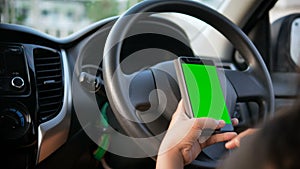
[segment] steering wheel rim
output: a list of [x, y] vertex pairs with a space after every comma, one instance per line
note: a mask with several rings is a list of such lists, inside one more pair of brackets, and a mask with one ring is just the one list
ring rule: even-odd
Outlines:
[[[230, 71], [226, 72], [226, 76], [232, 83], [236, 84], [235, 89], [239, 96], [238, 97], [240, 101], [246, 101], [260, 99], [259, 104], [262, 108], [260, 114], [262, 114], [264, 119], [272, 115], [274, 108], [274, 95], [272, 83], [270, 76], [261, 56], [249, 38], [245, 35], [241, 29], [224, 16], [198, 2], [185, 0], [181, 1], [175, 0], [170, 0], [166, 1], [144, 1], [130, 9], [117, 20], [112, 29], [107, 39], [104, 51], [103, 64], [103, 75], [107, 96], [113, 111], [118, 121], [127, 134], [133, 137], [141, 137], [146, 138], [152, 136], [152, 135], [143, 124], [138, 123], [139, 120], [131, 106], [131, 102], [123, 91], [124, 84], [120, 76], [124, 75], [120, 70], [120, 57], [123, 40], [131, 26], [138, 20], [142, 18], [145, 13], [168, 12], [176, 12], [189, 15], [205, 22], [217, 30], [226, 37], [241, 54], [249, 65], [248, 69], [244, 71]], [[251, 83], [259, 85], [259, 92], [264, 91], [263, 94], [259, 94], [254, 87], [245, 92], [244, 89], [244, 83]], [[157, 143], [153, 143], [153, 148], [157, 148]], [[245, 80], [243, 84], [239, 84], [239, 80], [243, 82]]]

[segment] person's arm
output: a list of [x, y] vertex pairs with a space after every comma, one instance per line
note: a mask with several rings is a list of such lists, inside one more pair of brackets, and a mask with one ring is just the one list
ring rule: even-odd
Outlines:
[[170, 125], [166, 134], [161, 144], [157, 158], [156, 169], [182, 169], [185, 165], [190, 163], [196, 158], [203, 148], [218, 142], [221, 142], [229, 140], [233, 138], [237, 135], [235, 132], [229, 132], [220, 134], [210, 135], [203, 135], [203, 130], [210, 129], [213, 133], [213, 130], [221, 128], [225, 126], [225, 122], [216, 120], [209, 118], [195, 118], [189, 119], [185, 113], [184, 107], [181, 101], [177, 109], [172, 118]]

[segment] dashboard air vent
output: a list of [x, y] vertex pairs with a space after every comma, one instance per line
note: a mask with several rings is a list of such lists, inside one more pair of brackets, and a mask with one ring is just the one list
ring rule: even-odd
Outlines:
[[38, 101], [39, 105], [38, 118], [41, 123], [49, 120], [55, 117], [61, 109], [63, 96], [63, 81], [62, 66], [60, 53], [55, 51], [44, 49], [39, 48], [34, 50], [34, 58], [36, 78], [38, 94]]

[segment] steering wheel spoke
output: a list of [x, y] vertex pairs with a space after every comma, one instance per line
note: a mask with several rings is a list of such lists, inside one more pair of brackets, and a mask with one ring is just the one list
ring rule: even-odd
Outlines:
[[259, 114], [262, 120], [268, 119], [267, 118], [269, 114], [268, 111], [270, 111], [268, 107], [268, 103], [274, 98], [270, 98], [268, 90], [268, 86], [266, 82], [264, 81], [258, 80], [254, 73], [249, 70], [247, 71], [234, 71], [228, 70], [226, 71], [225, 72], [227, 78], [228, 78], [232, 85], [236, 93], [237, 97], [237, 102], [243, 102], [247, 103], [251, 102], [255, 102], [258, 104], [259, 108]]
[[236, 92], [237, 96], [237, 101], [240, 102], [245, 102], [256, 101], [254, 102], [260, 101], [264, 101], [266, 100], [268, 96], [267, 87], [262, 81], [257, 80], [253, 74], [252, 74], [248, 71], [243, 72], [239, 71], [233, 71], [229, 70], [231, 71], [225, 71], [226, 76], [232, 84]]

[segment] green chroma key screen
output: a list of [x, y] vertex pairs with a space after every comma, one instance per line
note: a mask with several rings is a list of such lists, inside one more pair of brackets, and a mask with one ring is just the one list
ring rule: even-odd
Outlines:
[[194, 117], [198, 118], [203, 117], [208, 117], [213, 118], [219, 120], [224, 120], [226, 124], [231, 124], [231, 122], [227, 107], [225, 101], [220, 82], [217, 71], [215, 66], [211, 65], [193, 64], [186, 63], [182, 63], [182, 68], [186, 84], [187, 91], [189, 96], [190, 102], [194, 116]]

